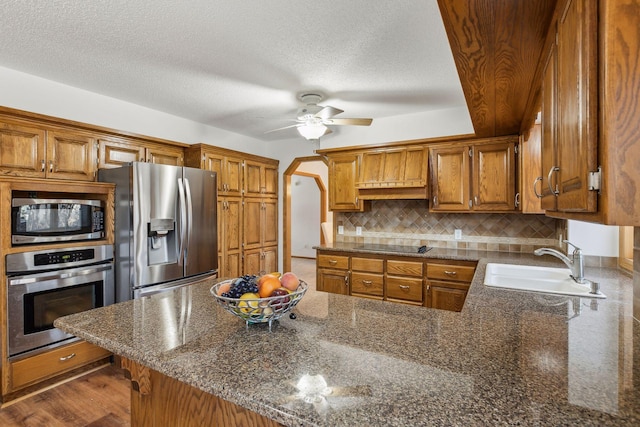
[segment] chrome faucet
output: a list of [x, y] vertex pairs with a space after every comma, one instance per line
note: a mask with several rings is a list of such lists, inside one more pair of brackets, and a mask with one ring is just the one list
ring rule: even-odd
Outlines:
[[570, 277], [577, 283], [582, 284], [591, 284], [592, 282], [584, 278], [584, 259], [582, 250], [566, 240], [563, 241], [574, 248], [571, 259], [562, 253], [554, 249], [548, 248], [540, 248], [535, 250], [534, 254], [538, 256], [544, 255], [546, 254], [555, 256], [564, 262], [571, 271]]

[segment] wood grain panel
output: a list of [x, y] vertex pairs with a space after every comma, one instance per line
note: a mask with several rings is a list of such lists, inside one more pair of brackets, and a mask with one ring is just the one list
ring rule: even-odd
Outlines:
[[439, 6], [467, 103], [476, 135], [484, 137], [518, 134], [525, 116], [531, 89], [536, 76], [537, 65], [545, 42], [547, 32], [557, 0], [532, 0], [522, 1], [500, 0], [438, 0]]

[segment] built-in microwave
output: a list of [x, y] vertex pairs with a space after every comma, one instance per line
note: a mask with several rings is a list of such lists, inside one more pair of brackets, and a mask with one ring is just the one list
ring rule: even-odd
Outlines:
[[12, 217], [11, 222], [12, 244], [16, 245], [101, 239], [105, 236], [104, 223], [104, 203], [100, 200], [89, 200], [74, 198], [48, 198], [12, 197]]

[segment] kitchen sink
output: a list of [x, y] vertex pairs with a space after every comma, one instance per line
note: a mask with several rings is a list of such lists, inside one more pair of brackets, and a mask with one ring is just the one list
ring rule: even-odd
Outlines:
[[487, 263], [486, 268], [484, 283], [487, 286], [537, 292], [596, 298], [606, 298], [605, 294], [599, 293], [597, 294], [591, 293], [591, 287], [590, 283], [582, 284], [577, 283], [570, 277], [571, 271], [566, 268], [556, 268], [511, 264]]

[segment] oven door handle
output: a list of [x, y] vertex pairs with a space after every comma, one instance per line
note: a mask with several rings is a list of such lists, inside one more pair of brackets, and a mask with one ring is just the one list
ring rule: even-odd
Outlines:
[[9, 285], [20, 285], [55, 280], [65, 279], [98, 273], [104, 271], [111, 270], [113, 267], [111, 263], [84, 269], [75, 269], [71, 271], [67, 270], [63, 272], [51, 272], [52, 274], [41, 273], [36, 275], [26, 275], [13, 277], [8, 280]]

